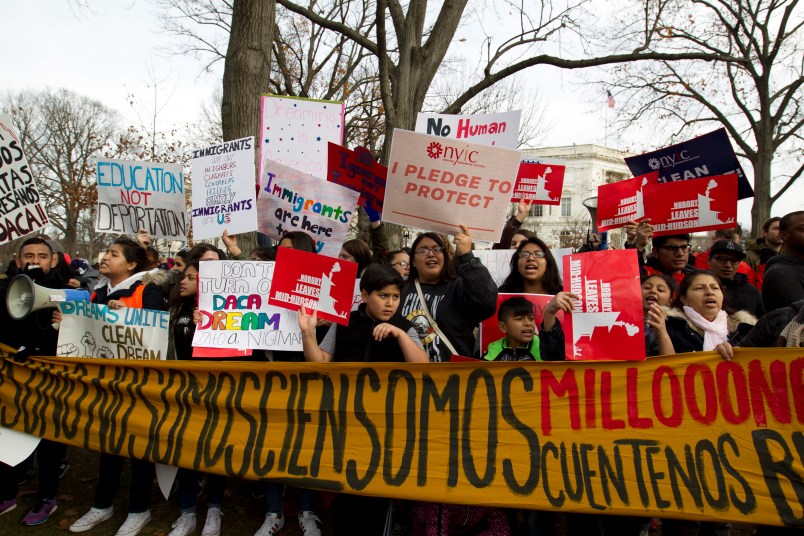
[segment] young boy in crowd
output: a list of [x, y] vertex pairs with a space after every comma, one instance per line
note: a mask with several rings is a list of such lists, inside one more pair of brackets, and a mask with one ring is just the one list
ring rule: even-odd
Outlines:
[[541, 361], [538, 336], [537, 337], [533, 303], [522, 297], [512, 297], [502, 302], [499, 307], [498, 314], [499, 328], [506, 336], [490, 344], [483, 358], [489, 361], [525, 361], [532, 360]]
[[[429, 359], [411, 322], [395, 314], [399, 307], [403, 278], [392, 266], [381, 264], [371, 264], [365, 269], [360, 280], [360, 289], [363, 302], [358, 309], [350, 314], [348, 326], [333, 324], [319, 345], [316, 340], [317, 311], [310, 314], [303, 306], [298, 315], [302, 336], [304, 354], [307, 361], [320, 362], [408, 362], [429, 363]], [[367, 534], [382, 534], [390, 499], [340, 494], [335, 498], [333, 523], [334, 535], [354, 534], [355, 520], [360, 519], [361, 532]]]

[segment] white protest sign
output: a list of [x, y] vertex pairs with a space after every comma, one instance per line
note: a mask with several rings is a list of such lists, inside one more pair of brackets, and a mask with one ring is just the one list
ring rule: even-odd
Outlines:
[[145, 229], [155, 238], [175, 240], [185, 240], [186, 235], [184, 182], [181, 164], [166, 164], [150, 162], [109, 159], [99, 159], [97, 165], [97, 190], [98, 196], [97, 215], [95, 226], [96, 231], [108, 233], [135, 235], [140, 228]]
[[0, 462], [12, 467], [18, 465], [30, 456], [35, 450], [42, 438], [16, 431], [8, 428], [0, 427]]
[[27, 235], [44, 228], [48, 224], [48, 220], [41, 197], [24, 153], [19, 136], [13, 126], [11, 117], [5, 114], [0, 114], [0, 245]]
[[328, 141], [338, 145], [342, 145], [344, 118], [344, 104], [341, 102], [272, 95], [263, 95], [261, 99], [261, 127], [260, 177], [264, 176], [264, 164], [269, 160], [316, 177], [325, 178], [328, 164]]
[[519, 167], [520, 151], [457, 141], [396, 129], [393, 134], [382, 219], [389, 222], [455, 235], [461, 223], [466, 225], [475, 240], [493, 242], [498, 240], [505, 223], [505, 219]]
[[221, 348], [288, 350], [300, 351], [302, 347], [300, 331], [296, 312], [268, 305], [268, 299], [275, 263], [270, 261], [204, 261], [200, 266], [198, 281], [199, 310], [203, 320], [197, 324], [193, 340], [193, 346]]
[[470, 115], [430, 114], [420, 112], [417, 116], [415, 131], [435, 136], [512, 149], [516, 149], [518, 144], [518, 136], [521, 117], [521, 111], [517, 110], [502, 113]]
[[162, 360], [167, 359], [169, 332], [169, 312], [137, 308], [110, 309], [105, 305], [84, 301], [74, 301], [59, 304], [63, 317], [60, 326], [57, 353], [60, 356], [119, 359]]
[[236, 234], [255, 231], [257, 227], [255, 193], [254, 137], [248, 137], [219, 144], [193, 151], [192, 166], [192, 222], [194, 240], [221, 236], [226, 229], [231, 234]]
[[166, 500], [168, 500], [178, 471], [178, 467], [159, 463], [155, 463], [155, 471], [159, 488]]
[[279, 241], [287, 231], [303, 231], [310, 235], [316, 242], [317, 253], [337, 257], [347, 234], [360, 194], [346, 187], [323, 180], [268, 160], [264, 165], [264, 172], [257, 201], [258, 211], [259, 231]]

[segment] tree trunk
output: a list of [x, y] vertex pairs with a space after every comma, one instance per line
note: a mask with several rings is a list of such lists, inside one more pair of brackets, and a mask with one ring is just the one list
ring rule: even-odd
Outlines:
[[763, 223], [770, 217], [771, 207], [771, 193], [770, 189], [771, 181], [771, 166], [772, 154], [768, 156], [763, 156], [761, 151], [758, 151], [756, 160], [752, 162], [754, 171], [754, 189], [755, 195], [752, 210], [751, 226], [752, 236], [758, 236]]
[[[222, 103], [221, 107], [223, 140], [232, 140], [250, 136], [255, 136], [255, 146], [259, 147], [261, 138], [259, 110], [260, 95], [268, 89], [270, 70], [271, 48], [275, 14], [275, 0], [234, 0], [229, 41], [224, 66]], [[248, 254], [256, 245], [256, 233], [247, 233], [238, 236], [238, 246]], [[259, 151], [255, 149], [255, 169], [259, 169]]]

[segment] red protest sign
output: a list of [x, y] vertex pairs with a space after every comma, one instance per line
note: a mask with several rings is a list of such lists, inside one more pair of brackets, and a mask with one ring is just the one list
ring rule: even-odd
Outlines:
[[530, 200], [533, 204], [560, 205], [565, 169], [565, 165], [545, 164], [529, 162], [521, 162], [519, 168], [516, 184], [513, 191], [511, 201]]
[[642, 219], [644, 215], [643, 188], [649, 185], [658, 183], [658, 172], [650, 172], [650, 173], [614, 183], [601, 185], [598, 188], [598, 202], [596, 220], [597, 229], [601, 232], [620, 227], [629, 221]]
[[737, 214], [738, 175], [733, 174], [722, 175], [647, 186], [643, 191], [645, 207], [645, 215], [650, 218], [654, 236], [667, 235], [700, 231], [731, 228], [735, 226]]
[[359, 205], [369, 211], [382, 212], [387, 172], [387, 168], [376, 162], [370, 152], [365, 147], [358, 147], [352, 150], [330, 142], [328, 146], [328, 163], [327, 180], [349, 188], [360, 193]]
[[[540, 329], [543, 319], [546, 306], [553, 297], [553, 295], [508, 293], [499, 293], [497, 300], [497, 312], [502, 302], [510, 298], [517, 297], [523, 297], [534, 304], [534, 318], [537, 328]], [[485, 354], [488, 348], [489, 344], [505, 336], [499, 328], [496, 311], [495, 314], [481, 323], [480, 331], [481, 343], [481, 355]], [[559, 311], [556, 317], [563, 322], [563, 312]]]
[[609, 250], [568, 255], [563, 258], [564, 265], [563, 276], [564, 289], [578, 295], [580, 299], [572, 313], [565, 315], [564, 327], [566, 355], [566, 360], [644, 360], [646, 355], [644, 336], [644, 324], [637, 252], [632, 250]]
[[357, 263], [289, 248], [279, 247], [269, 294], [269, 304], [298, 312], [303, 304], [309, 310], [317, 310], [319, 318], [346, 325], [352, 306], [353, 294], [357, 272]]

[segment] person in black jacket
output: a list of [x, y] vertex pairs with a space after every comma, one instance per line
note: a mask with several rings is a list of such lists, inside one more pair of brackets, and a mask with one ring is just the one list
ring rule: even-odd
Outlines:
[[738, 243], [728, 240], [717, 240], [711, 247], [708, 258], [711, 271], [721, 280], [724, 297], [723, 307], [727, 310], [738, 311], [746, 311], [758, 318], [765, 314], [765, 308], [763, 304], [761, 292], [749, 283], [746, 275], [737, 272], [738, 265], [745, 257], [742, 246]]
[[787, 306], [804, 297], [804, 210], [786, 214], [780, 221], [780, 234], [783, 244], [783, 254], [777, 255], [768, 260], [763, 279], [762, 293], [765, 306], [768, 311]]

